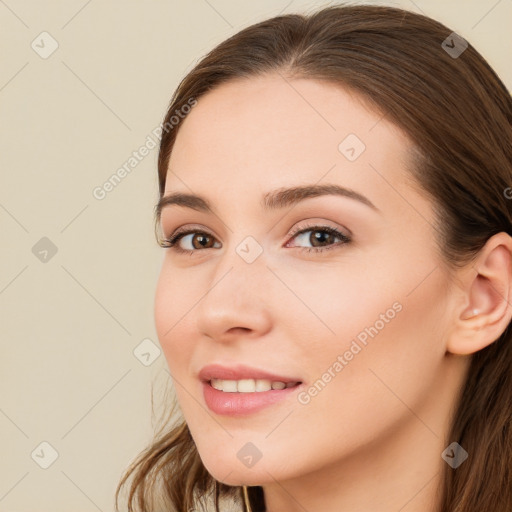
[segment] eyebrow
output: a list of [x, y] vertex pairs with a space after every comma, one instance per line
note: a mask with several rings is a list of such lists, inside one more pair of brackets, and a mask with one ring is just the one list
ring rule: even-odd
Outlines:
[[[304, 199], [326, 195], [334, 195], [341, 196], [358, 201], [376, 211], [380, 211], [367, 197], [351, 189], [334, 184], [323, 184], [321, 185], [314, 185], [298, 186], [290, 188], [281, 188], [264, 194], [261, 201], [262, 208], [267, 211], [280, 209], [297, 204]], [[193, 209], [202, 212], [210, 213], [214, 214], [213, 208], [210, 202], [205, 198], [201, 196], [193, 194], [180, 192], [175, 192], [161, 197], [155, 208], [158, 219], [163, 209], [171, 205], [176, 205]]]

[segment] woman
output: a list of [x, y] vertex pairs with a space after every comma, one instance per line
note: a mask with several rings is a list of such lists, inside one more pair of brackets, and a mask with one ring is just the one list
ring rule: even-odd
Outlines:
[[512, 413], [511, 266], [512, 102], [509, 92], [480, 54], [459, 36], [435, 20], [395, 8], [372, 6], [333, 6], [307, 16], [284, 15], [248, 27], [211, 50], [179, 84], [164, 122], [158, 164], [160, 197], [155, 216], [165, 252], [155, 300], [156, 328], [175, 386], [182, 417], [164, 430], [127, 471], [115, 495], [132, 475], [128, 510], [190, 510], [208, 504], [225, 511], [229, 497], [249, 511], [375, 511], [503, 512], [512, 510]]

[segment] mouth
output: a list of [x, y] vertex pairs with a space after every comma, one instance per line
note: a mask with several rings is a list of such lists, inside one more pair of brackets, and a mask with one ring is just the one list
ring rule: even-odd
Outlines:
[[255, 393], [266, 392], [274, 390], [281, 390], [298, 386], [303, 383], [300, 381], [275, 381], [268, 379], [243, 379], [235, 380], [213, 379], [213, 378], [205, 382], [214, 389], [227, 393]]
[[252, 379], [248, 378], [236, 380], [228, 380], [211, 378], [202, 381], [204, 401], [208, 408], [213, 412], [219, 415], [237, 417], [242, 417], [255, 414], [272, 405], [277, 406], [278, 402], [285, 402], [290, 400], [303, 385], [302, 381], [277, 381], [266, 379]]
[[281, 373], [275, 373], [263, 368], [241, 364], [227, 366], [220, 364], [209, 364], [201, 369], [198, 374], [203, 390], [203, 397], [206, 405], [214, 413], [227, 416], [242, 416], [254, 414], [274, 404], [291, 400], [299, 388], [305, 385], [298, 375], [294, 376], [290, 375], [286, 376]]

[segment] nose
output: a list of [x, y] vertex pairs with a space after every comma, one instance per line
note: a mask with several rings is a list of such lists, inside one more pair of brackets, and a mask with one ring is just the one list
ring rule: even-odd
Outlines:
[[204, 295], [192, 313], [196, 316], [195, 321], [197, 328], [202, 334], [219, 342], [230, 342], [242, 336], [246, 337], [257, 338], [268, 332], [271, 327], [271, 298], [270, 294], [272, 274], [266, 266], [263, 254], [250, 264], [245, 261], [233, 249], [231, 254], [224, 256], [221, 263], [214, 267], [209, 275], [204, 280]]

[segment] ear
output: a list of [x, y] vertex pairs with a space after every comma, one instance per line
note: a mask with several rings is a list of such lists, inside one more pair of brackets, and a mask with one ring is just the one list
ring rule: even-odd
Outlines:
[[512, 313], [511, 297], [512, 289], [512, 239], [506, 232], [500, 232], [490, 237], [473, 262], [462, 270], [459, 277], [462, 293], [455, 309], [455, 323], [447, 341], [447, 351], [459, 355], [472, 354], [486, 347], [498, 339], [511, 321]]

